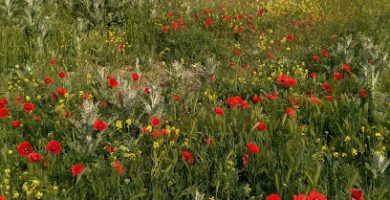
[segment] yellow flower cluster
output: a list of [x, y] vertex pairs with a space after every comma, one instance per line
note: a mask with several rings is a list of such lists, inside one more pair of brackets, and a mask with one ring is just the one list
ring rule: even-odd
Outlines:
[[34, 198], [36, 199], [42, 199], [44, 194], [43, 193], [43, 192], [39, 190], [39, 188], [40, 184], [41, 184], [39, 180], [38, 180], [35, 179], [30, 182], [27, 181], [23, 183], [22, 189], [26, 194], [28, 198], [36, 197]]

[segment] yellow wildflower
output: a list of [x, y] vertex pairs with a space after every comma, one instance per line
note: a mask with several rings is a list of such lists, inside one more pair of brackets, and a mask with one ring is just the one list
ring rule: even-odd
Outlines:
[[13, 198], [15, 199], [19, 197], [19, 193], [17, 191], [13, 193]]
[[116, 128], [119, 130], [123, 128], [123, 125], [121, 120], [117, 120], [116, 123]]
[[23, 191], [28, 191], [29, 188], [28, 183], [29, 182], [24, 182], [22, 188]]
[[35, 196], [37, 199], [41, 199], [43, 197], [43, 193], [39, 191], [38, 191]]
[[379, 140], [383, 140], [385, 138], [380, 134], [382, 133], [376, 132], [375, 135]]
[[151, 132], [153, 129], [151, 125], [148, 125], [147, 128], [146, 128], [148, 132]]
[[32, 180], [32, 187], [35, 187], [40, 185], [40, 181], [38, 180]]
[[154, 142], [153, 144], [153, 148], [156, 149], [158, 149], [160, 146], [159, 142]]
[[126, 120], [127, 129], [128, 128], [131, 126], [132, 122], [132, 120], [130, 118]]
[[357, 149], [353, 148], [352, 149], [352, 156], [356, 156], [358, 153]]

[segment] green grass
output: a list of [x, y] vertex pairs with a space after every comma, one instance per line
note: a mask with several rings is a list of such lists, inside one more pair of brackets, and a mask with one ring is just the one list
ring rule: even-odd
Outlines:
[[[350, 199], [350, 188], [363, 189], [365, 199], [386, 200], [390, 194], [389, 188], [390, 108], [388, 85], [389, 65], [390, 4], [383, 0], [331, 1], [211, 1], [131, 1], [127, 0], [97, 1], [31, 1], [4, 1], [0, 3], [0, 90], [0, 97], [9, 101], [0, 114], [0, 194], [10, 199], [264, 199], [274, 192], [284, 199], [293, 199], [294, 195], [317, 191], [332, 199]], [[43, 158], [34, 163], [18, 153], [17, 146], [27, 140]], [[50, 154], [45, 145], [52, 140], [58, 140], [63, 147], [59, 155]], [[81, 162], [86, 166], [82, 174], [72, 175], [71, 166]], [[108, 128], [102, 131], [94, 130], [94, 124], [99, 118], [107, 123]], [[281, 73], [298, 82], [284, 87], [285, 82], [278, 83]], [[185, 30], [171, 30], [172, 21], [184, 20]], [[261, 152], [253, 155], [247, 147], [247, 143], [256, 143]], [[22, 105], [29, 101], [35, 105], [34, 112], [25, 112]], [[125, 171], [120, 175], [113, 166], [114, 161], [119, 162]], [[150, 120], [154, 116], [161, 119], [161, 124], [153, 128]], [[264, 131], [257, 130], [256, 125], [261, 121], [268, 125]], [[224, 116], [218, 116], [213, 110], [217, 107], [224, 108]], [[192, 160], [182, 158], [185, 151], [192, 152]], [[10, 123], [18, 119], [23, 126], [15, 128]], [[251, 102], [254, 95], [261, 95], [261, 102]], [[293, 107], [296, 116], [292, 117], [285, 111]], [[339, 81], [334, 78], [335, 71], [344, 75]], [[44, 84], [45, 77], [52, 77], [53, 84]], [[114, 78], [119, 84], [110, 87], [110, 78]], [[323, 83], [331, 84], [332, 92], [327, 91]], [[239, 105], [233, 108], [228, 102], [235, 100]], [[263, 16], [255, 17], [260, 8], [264, 10]], [[278, 96], [277, 101], [269, 100], [272, 93]], [[67, 90], [66, 95], [59, 94], [58, 88]], [[116, 150], [110, 153], [105, 149], [110, 145]], [[141, 79], [133, 80], [132, 73], [137, 73]], [[329, 50], [330, 56], [321, 55], [323, 50]], [[57, 76], [61, 70], [67, 75], [63, 78]], [[342, 64], [348, 64], [350, 71], [341, 68]], [[163, 25], [169, 27], [167, 34], [162, 31]], [[310, 78], [312, 73], [317, 73], [317, 79]], [[167, 12], [173, 12], [173, 17], [167, 17]], [[315, 55], [319, 56], [319, 61], [312, 60]], [[23, 103], [15, 102], [19, 96]], [[229, 15], [230, 21], [222, 19]]]

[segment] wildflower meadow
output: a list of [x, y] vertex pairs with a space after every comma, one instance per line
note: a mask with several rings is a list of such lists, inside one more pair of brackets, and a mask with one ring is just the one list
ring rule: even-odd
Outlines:
[[128, 200], [132, 199], [187, 200], [390, 200], [390, 44], [390, 2], [386, 0], [175, 0], [0, 0], [0, 200], [22, 199], [73, 200]]

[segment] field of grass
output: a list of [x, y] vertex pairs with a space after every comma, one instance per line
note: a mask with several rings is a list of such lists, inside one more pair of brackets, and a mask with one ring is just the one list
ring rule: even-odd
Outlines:
[[94, 199], [180, 199], [213, 200], [221, 199], [282, 200], [390, 200], [390, 78], [390, 2], [383, 0], [328, 0], [105, 0], [1, 0], [0, 5], [0, 180], [0, 199], [42, 199], [55, 200]]

